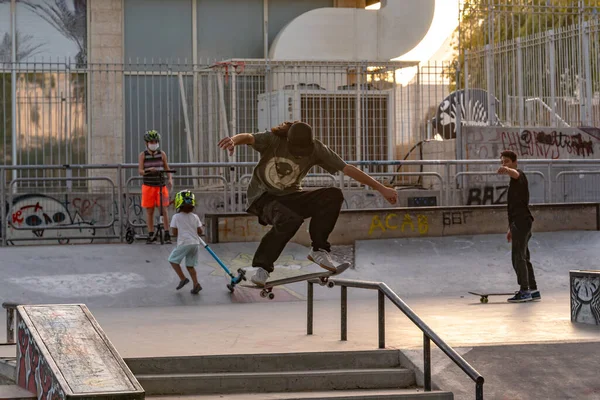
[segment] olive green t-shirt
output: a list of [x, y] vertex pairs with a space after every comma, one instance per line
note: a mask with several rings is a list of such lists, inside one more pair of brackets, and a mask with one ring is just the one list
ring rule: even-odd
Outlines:
[[251, 146], [261, 154], [260, 159], [254, 170], [247, 192], [247, 201], [249, 206], [266, 192], [277, 196], [302, 191], [301, 182], [313, 166], [317, 165], [333, 174], [344, 169], [347, 164], [334, 152], [318, 140], [315, 140], [315, 147], [313, 153], [309, 156], [299, 158], [292, 155], [288, 149], [287, 138], [278, 136], [269, 131], [253, 134], [255, 143]]

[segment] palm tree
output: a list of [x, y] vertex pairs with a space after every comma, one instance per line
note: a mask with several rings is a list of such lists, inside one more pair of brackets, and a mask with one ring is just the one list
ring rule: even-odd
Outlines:
[[86, 67], [87, 59], [87, 48], [86, 43], [87, 39], [86, 20], [86, 13], [87, 7], [86, 0], [73, 0], [73, 12], [67, 4], [67, 0], [45, 0], [45, 4], [34, 4], [32, 1], [24, 0], [21, 3], [60, 32], [67, 38], [75, 42], [79, 50], [76, 56], [76, 63], [78, 68]]
[[[40, 52], [38, 50], [46, 43], [34, 44], [29, 43], [35, 38], [31, 35], [27, 34], [24, 35], [17, 31], [16, 36], [17, 49], [16, 60], [17, 62], [35, 55]], [[10, 63], [12, 59], [11, 53], [12, 51], [12, 43], [10, 34], [7, 31], [0, 42], [0, 64], [5, 63]]]

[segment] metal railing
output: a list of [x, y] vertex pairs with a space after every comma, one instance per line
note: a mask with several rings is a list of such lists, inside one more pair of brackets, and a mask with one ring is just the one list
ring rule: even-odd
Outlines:
[[6, 311], [6, 343], [0, 343], [0, 346], [5, 345], [12, 345], [16, 344], [15, 337], [15, 325], [16, 321], [15, 316], [16, 307], [20, 304], [11, 302], [5, 302], [1, 305]]
[[[439, 337], [389, 286], [381, 282], [329, 278], [328, 282], [341, 287], [341, 341], [347, 341], [347, 287], [378, 291], [378, 342], [380, 350], [385, 348], [385, 301], [386, 297], [414, 323], [423, 333], [424, 371], [424, 391], [432, 391], [431, 370], [431, 353], [430, 344], [431, 340], [441, 350], [475, 382], [476, 400], [483, 400], [483, 389], [484, 377], [476, 370], [459, 354]], [[318, 279], [308, 280], [307, 319], [307, 335], [313, 335], [314, 297], [314, 283], [322, 284]]]
[[[46, 244], [59, 243], [89, 243], [101, 240], [124, 240], [124, 232], [132, 229], [141, 234], [146, 226], [146, 214], [140, 204], [140, 177], [134, 174], [138, 164], [83, 165], [37, 165], [6, 167], [0, 166], [0, 175], [8, 179], [0, 179], [0, 203], [8, 206], [0, 217], [0, 243], [4, 245], [28, 241]], [[383, 184], [397, 188], [401, 200], [397, 207], [407, 207], [411, 198], [436, 197], [438, 206], [504, 204], [508, 178], [496, 174], [498, 160], [480, 160], [408, 160], [347, 162], [364, 170]], [[221, 163], [175, 163], [169, 164], [180, 172], [174, 177], [175, 187], [171, 190], [192, 189], [200, 202], [196, 211], [201, 218], [207, 213], [242, 212], [246, 209], [246, 191], [251, 177], [246, 172], [256, 166], [254, 162], [225, 162]], [[525, 159], [519, 161], [520, 168], [529, 176], [531, 203], [568, 202], [575, 198], [580, 202], [597, 202], [600, 198], [600, 159]], [[319, 172], [307, 175], [307, 187], [334, 186], [343, 190], [348, 199], [344, 205], [344, 209], [380, 208], [389, 206], [385, 201], [363, 185], [340, 174], [333, 175]]]

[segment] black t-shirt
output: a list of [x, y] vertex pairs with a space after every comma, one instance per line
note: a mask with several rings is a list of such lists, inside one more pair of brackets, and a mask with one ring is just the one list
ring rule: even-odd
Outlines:
[[526, 176], [521, 169], [516, 169], [519, 173], [519, 177], [515, 179], [511, 177], [508, 192], [508, 214], [509, 224], [515, 222], [521, 221], [529, 218], [534, 219], [529, 209], [529, 194], [528, 181]]

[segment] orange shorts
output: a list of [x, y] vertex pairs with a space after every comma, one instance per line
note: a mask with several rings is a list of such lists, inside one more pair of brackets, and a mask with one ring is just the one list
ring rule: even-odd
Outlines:
[[[161, 187], [142, 185], [142, 199], [141, 204], [143, 208], [147, 208], [160, 207], [160, 200], [159, 195]], [[167, 187], [162, 187], [163, 191], [163, 206], [165, 207], [169, 205], [169, 195]]]

